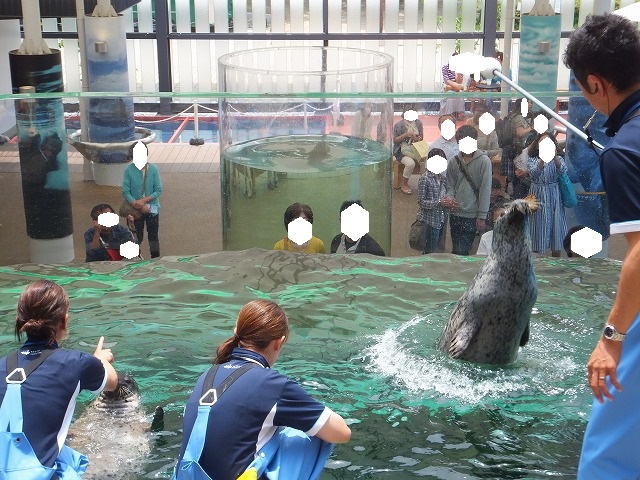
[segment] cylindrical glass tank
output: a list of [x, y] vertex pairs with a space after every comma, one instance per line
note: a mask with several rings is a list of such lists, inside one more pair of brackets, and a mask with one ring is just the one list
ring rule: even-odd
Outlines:
[[360, 200], [369, 214], [370, 233], [389, 256], [391, 244], [391, 137], [393, 114], [393, 100], [390, 95], [378, 97], [370, 94], [392, 92], [393, 59], [388, 55], [372, 51], [332, 47], [283, 47], [242, 51], [219, 58], [220, 90], [231, 94], [220, 99], [220, 131], [223, 243], [224, 250], [239, 250], [254, 247], [270, 249], [287, 234], [283, 217], [287, 207], [296, 202], [308, 204], [313, 212], [313, 235], [323, 240], [328, 254], [332, 238], [340, 232], [340, 206], [344, 200]]

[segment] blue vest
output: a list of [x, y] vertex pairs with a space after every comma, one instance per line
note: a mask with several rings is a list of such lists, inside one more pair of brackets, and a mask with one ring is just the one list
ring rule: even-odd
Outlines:
[[52, 478], [57, 478], [61, 480], [80, 480], [87, 467], [88, 461], [87, 457], [64, 445], [58, 456], [54, 467], [46, 467], [41, 464], [30, 443], [23, 432], [23, 414], [21, 392], [21, 386], [30, 374], [51, 355], [58, 350], [46, 350], [36, 359], [32, 361], [24, 368], [17, 368], [17, 352], [7, 357], [7, 375], [5, 380], [7, 384], [6, 394], [0, 407], [0, 449], [3, 453], [0, 457], [0, 477], [4, 480], [48, 480]]

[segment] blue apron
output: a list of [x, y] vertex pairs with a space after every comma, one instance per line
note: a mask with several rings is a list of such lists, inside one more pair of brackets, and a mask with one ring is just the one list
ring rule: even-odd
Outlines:
[[[0, 408], [0, 480], [48, 480], [55, 478], [62, 480], [80, 480], [88, 465], [87, 457], [64, 445], [56, 459], [55, 467], [46, 467], [41, 464], [28, 440], [23, 432], [23, 414], [21, 394], [21, 385], [26, 379], [28, 375], [56, 350], [46, 350], [26, 368], [15, 368], [6, 376], [7, 390]], [[9, 365], [9, 357], [6, 364]]]
[[[324, 441], [316, 437], [310, 437], [298, 430], [287, 427], [280, 428], [258, 453], [241, 478], [265, 478], [269, 480], [314, 480], [318, 478], [333, 448], [333, 444]], [[253, 363], [236, 370], [218, 387], [207, 391], [207, 385], [212, 385], [216, 367], [212, 368], [203, 384], [203, 393], [198, 409], [198, 413], [182, 459], [175, 468], [172, 480], [214, 480], [202, 468], [198, 462], [201, 457], [204, 446], [211, 407], [236, 379], [249, 369], [255, 367]]]

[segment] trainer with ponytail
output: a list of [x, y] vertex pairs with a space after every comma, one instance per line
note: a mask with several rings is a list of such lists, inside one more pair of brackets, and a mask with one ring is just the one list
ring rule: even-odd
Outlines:
[[285, 312], [275, 303], [265, 300], [252, 300], [240, 310], [233, 334], [217, 348], [214, 366], [199, 378], [185, 409], [182, 447], [174, 478], [181, 480], [204, 478], [203, 473], [216, 480], [234, 480], [241, 478], [264, 478], [269, 470], [279, 470], [281, 478], [309, 479], [318, 477], [334, 443], [344, 443], [350, 440], [351, 432], [342, 417], [307, 394], [300, 385], [272, 368], [289, 336], [289, 324]]
[[15, 480], [79, 479], [87, 465], [87, 458], [64, 444], [74, 410], [78, 393], [85, 389], [96, 394], [104, 390], [114, 390], [117, 385], [117, 375], [112, 365], [113, 356], [110, 350], [102, 348], [104, 337], [100, 338], [93, 356], [80, 351], [60, 348], [59, 344], [68, 336], [69, 308], [69, 297], [63, 288], [49, 280], [39, 280], [27, 286], [20, 295], [18, 302], [15, 329], [16, 336], [19, 342], [25, 334], [27, 340], [21, 348], [0, 359], [0, 433], [0, 451], [3, 457], [0, 462], [0, 479]]

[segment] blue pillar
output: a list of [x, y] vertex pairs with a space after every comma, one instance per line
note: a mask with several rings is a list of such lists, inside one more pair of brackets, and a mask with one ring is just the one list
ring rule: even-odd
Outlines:
[[[66, 263], [74, 259], [72, 214], [63, 103], [61, 99], [38, 99], [23, 99], [15, 102], [18, 142], [27, 233], [30, 239], [31, 261], [35, 263]], [[52, 50], [50, 54], [18, 54], [17, 49], [9, 53], [13, 93], [20, 93], [21, 88], [30, 87], [37, 93], [63, 92], [63, 82], [60, 50]]]
[[[129, 92], [126, 40], [126, 26], [124, 17], [101, 17], [85, 16], [85, 45], [89, 91], [100, 92]], [[134, 108], [133, 99], [127, 95], [122, 97], [92, 98], [88, 100], [87, 119], [88, 141], [94, 143], [119, 143], [135, 140]], [[99, 163], [93, 166], [97, 184], [121, 185], [123, 172], [127, 162], [128, 149], [122, 150], [104, 150], [98, 155]]]

